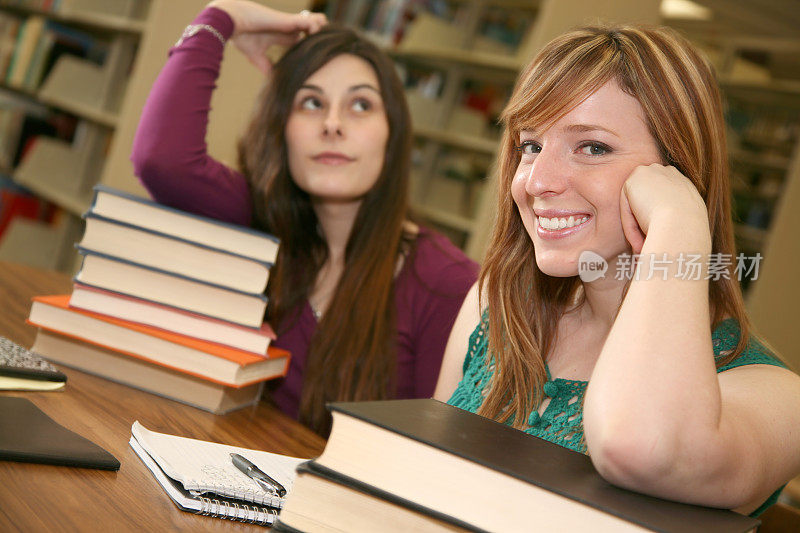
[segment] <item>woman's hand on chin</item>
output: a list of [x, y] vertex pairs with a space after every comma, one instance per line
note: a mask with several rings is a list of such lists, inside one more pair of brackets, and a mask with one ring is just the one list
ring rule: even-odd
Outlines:
[[234, 30], [231, 40], [242, 53], [264, 74], [268, 74], [272, 65], [265, 52], [273, 45], [290, 46], [306, 35], [315, 33], [328, 23], [324, 14], [304, 12], [298, 13], [288, 13], [269, 8], [248, 0], [214, 0], [207, 5], [223, 10], [230, 16], [234, 24]]
[[[657, 164], [637, 166], [623, 185], [620, 195], [620, 211], [623, 230], [634, 254], [641, 253], [648, 235], [655, 230], [666, 230], [676, 239], [689, 238], [693, 249], [700, 242], [704, 248], [706, 243], [710, 246], [710, 235], [707, 208], [697, 189], [691, 181], [674, 167]], [[701, 251], [692, 249], [687, 251]]]

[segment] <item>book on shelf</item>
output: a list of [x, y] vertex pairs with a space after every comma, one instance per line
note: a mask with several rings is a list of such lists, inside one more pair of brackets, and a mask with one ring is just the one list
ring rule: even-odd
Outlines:
[[347, 26], [356, 27], [362, 26], [371, 6], [370, 0], [347, 0], [343, 2], [337, 2], [335, 6], [335, 12], [331, 13], [331, 20], [335, 20], [340, 23]]
[[143, 299], [152, 302], [172, 307], [249, 327], [258, 328], [262, 326], [268, 300], [262, 293], [248, 293], [158, 269], [119, 258], [79, 248], [79, 253], [83, 256], [80, 268], [73, 280], [78, 283]]
[[13, 171], [12, 162], [17, 148], [23, 120], [24, 120], [24, 112], [13, 108], [5, 106], [6, 102], [0, 102], [0, 171], [4, 174], [9, 174]]
[[148, 228], [143, 228], [96, 214], [90, 210], [85, 216], [85, 231], [79, 246], [83, 249], [114, 257], [163, 271], [249, 293], [264, 293], [272, 264], [208, 246], [201, 242], [190, 241]]
[[61, 4], [62, 0], [3, 0], [2, 3], [9, 6], [20, 7], [32, 10], [37, 10], [47, 12], [51, 12], [57, 9], [60, 4]]
[[40, 34], [23, 77], [20, 87], [27, 90], [32, 91], [37, 89], [53, 68], [55, 64], [62, 55], [67, 54], [92, 61], [101, 64], [108, 48], [107, 43], [101, 41], [87, 33], [51, 20], [46, 20]]
[[234, 387], [242, 387], [273, 378], [284, 376], [288, 369], [290, 353], [271, 346], [264, 356], [181, 335], [161, 329], [69, 307], [69, 295], [35, 296], [28, 320], [31, 325], [74, 338], [219, 384]]
[[34, 352], [0, 335], [0, 390], [35, 390], [42, 391], [63, 389], [67, 380], [66, 376], [53, 365]]
[[24, 83], [25, 77], [37, 46], [45, 26], [45, 21], [44, 17], [37, 15], [30, 15], [22, 24], [18, 32], [15, 48], [5, 79], [6, 83], [13, 87], [22, 88]]
[[4, 13], [0, 13], [0, 80], [5, 80], [5, 76], [9, 69], [10, 63], [14, 54], [19, 31], [22, 21], [17, 17]]
[[21, 83], [21, 87], [26, 90], [35, 91], [41, 83], [44, 76], [48, 58], [50, 55], [55, 44], [55, 35], [45, 29], [37, 43], [28, 66], [25, 72], [24, 77]]
[[266, 354], [274, 334], [270, 326], [265, 322], [260, 328], [250, 328], [188, 312], [117, 293], [80, 284], [75, 282], [70, 300], [70, 306], [88, 311], [174, 332], [183, 335], [262, 355]]
[[[21, 164], [30, 164], [35, 163], [34, 152], [46, 144], [56, 143], [70, 151], [71, 145], [69, 139], [73, 137], [78, 124], [76, 117], [59, 112], [26, 112], [23, 117], [12, 161], [12, 166], [17, 168], [15, 180]], [[65, 158], [61, 157], [49, 165], [39, 166], [50, 171], [52, 175], [33, 174], [42, 181], [59, 184], [64, 190], [69, 188], [63, 182], [68, 180], [69, 176], [64, 174], [70, 167], [65, 166]], [[42, 154], [43, 157], [60, 156], [50, 151]]]
[[231, 454], [240, 454], [290, 491], [295, 477], [295, 468], [305, 460], [287, 456], [151, 431], [136, 421], [132, 424], [130, 445], [159, 484], [178, 507], [182, 510], [242, 521], [271, 525], [283, 504], [284, 498], [262, 490], [253, 479], [236, 468], [231, 459]]
[[204, 379], [138, 358], [104, 348], [94, 344], [48, 331], [40, 328], [37, 332], [32, 350], [46, 358], [61, 365], [75, 369], [216, 414], [223, 414], [256, 404], [260, 399], [263, 387], [262, 382], [240, 387], [232, 387]]
[[142, 228], [165, 233], [182, 240], [201, 243], [210, 248], [227, 251], [234, 254], [271, 264], [275, 262], [277, 256], [279, 241], [276, 237], [256, 230], [181, 211], [161, 204], [102, 185], [94, 187], [94, 196], [90, 210], [92, 213]]
[[118, 38], [89, 33], [79, 30], [72, 26], [49, 21], [45, 32], [54, 43], [44, 58], [39, 77], [41, 81], [38, 95], [40, 99], [75, 108], [100, 111], [116, 109], [116, 105], [109, 100], [109, 90], [112, 85], [118, 59], [115, 50], [121, 48], [128, 48], [128, 44], [123, 44]]
[[[543, 531], [585, 531], [738, 532], [753, 531], [760, 521], [729, 511], [668, 501], [616, 487], [605, 481], [594, 468], [589, 457], [493, 421], [434, 400], [399, 400], [332, 404], [333, 427], [323, 454], [311, 463], [311, 469], [301, 475], [280, 516], [280, 524], [306, 531], [331, 531], [343, 524], [338, 516], [322, 517], [317, 510], [325, 507], [319, 499], [322, 489], [311, 490], [318, 480], [302, 481], [305, 476], [325, 478], [328, 494], [339, 486], [349, 490], [350, 498], [341, 493], [338, 498], [347, 509], [366, 508], [370, 496], [404, 508], [418, 520], [449, 524], [455, 529], [478, 531], [527, 531], [534, 527]], [[347, 530], [368, 530], [378, 528], [384, 515], [365, 513], [348, 524]], [[476, 490], [480, 491], [480, 502], [476, 504]]]
[[51, 205], [21, 188], [13, 183], [0, 182], [0, 235], [1, 237], [15, 218], [22, 218], [52, 222], [54, 213]]
[[54, 35], [55, 45], [51, 54], [47, 59], [46, 73], [50, 71], [61, 55], [66, 54], [89, 60], [99, 65], [103, 63], [109, 52], [109, 41], [70, 25], [60, 23], [52, 20], [47, 20], [45, 31], [50, 32]]

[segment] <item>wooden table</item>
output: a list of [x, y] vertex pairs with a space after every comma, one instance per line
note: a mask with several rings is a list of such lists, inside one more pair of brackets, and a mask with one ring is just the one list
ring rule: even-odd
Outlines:
[[[325, 445], [322, 438], [264, 403], [221, 416], [210, 413], [61, 366], [68, 377], [66, 390], [56, 392], [0, 392], [2, 394], [28, 398], [58, 423], [98, 444], [114, 455], [122, 463], [118, 472], [0, 461], [0, 531], [101, 531], [105, 533], [120, 531], [264, 531], [260, 527], [182, 512], [176, 507], [128, 445], [132, 422], [137, 419], [146, 427], [156, 431], [307, 458], [319, 455]], [[0, 334], [28, 347], [32, 345], [37, 329], [24, 323], [30, 309], [30, 299], [33, 295], [67, 293], [72, 289], [68, 276], [0, 261]]]

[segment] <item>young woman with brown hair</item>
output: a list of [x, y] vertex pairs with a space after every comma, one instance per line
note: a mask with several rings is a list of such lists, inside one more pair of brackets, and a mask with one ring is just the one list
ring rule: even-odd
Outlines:
[[[579, 29], [552, 40], [523, 72], [503, 116], [505, 130], [499, 169], [498, 218], [478, 283], [468, 295], [451, 334], [435, 397], [591, 456], [600, 473], [614, 483], [655, 496], [758, 514], [777, 499], [777, 489], [800, 471], [800, 379], [751, 334], [737, 277], [724, 124], [720, 94], [711, 68], [686, 40], [667, 29], [625, 27]], [[588, 257], [608, 270], [581, 272], [579, 263]], [[702, 268], [686, 276], [692, 255]]]
[[[448, 334], [465, 294], [477, 277], [477, 266], [442, 236], [408, 221], [408, 188], [412, 129], [402, 87], [390, 58], [350, 30], [328, 27], [322, 14], [286, 14], [244, 0], [216, 0], [198, 16], [172, 52], [145, 105], [131, 156], [138, 176], [156, 200], [171, 206], [268, 231], [281, 239], [280, 253], [269, 278], [267, 319], [278, 333], [274, 345], [288, 349], [293, 354], [287, 377], [273, 384], [271, 397], [280, 408], [325, 435], [329, 428], [326, 401], [424, 397], [432, 395]], [[241, 174], [207, 156], [204, 140], [209, 104], [226, 40], [231, 39], [268, 77], [253, 118], [240, 143]], [[271, 66], [263, 52], [275, 42], [292, 45], [276, 64]]]

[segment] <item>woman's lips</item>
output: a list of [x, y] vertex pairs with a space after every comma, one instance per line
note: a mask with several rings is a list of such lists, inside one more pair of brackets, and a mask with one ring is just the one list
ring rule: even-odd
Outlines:
[[333, 166], [337, 166], [347, 164], [353, 161], [354, 159], [344, 154], [333, 152], [324, 152], [313, 156], [312, 159], [316, 162], [321, 164]]

